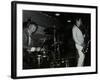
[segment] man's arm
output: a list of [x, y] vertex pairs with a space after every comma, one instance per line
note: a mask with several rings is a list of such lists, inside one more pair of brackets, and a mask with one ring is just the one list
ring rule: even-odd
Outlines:
[[23, 33], [23, 48], [28, 48], [28, 37], [25, 31]]

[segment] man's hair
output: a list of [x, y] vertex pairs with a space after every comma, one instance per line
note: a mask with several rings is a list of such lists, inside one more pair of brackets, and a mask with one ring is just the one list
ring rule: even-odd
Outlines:
[[80, 17], [76, 17], [76, 20], [82, 19], [81, 20], [83, 19]]
[[82, 22], [85, 26], [87, 17], [80, 15], [82, 16], [77, 16], [75, 20], [77, 20], [81, 19]]
[[23, 29], [28, 28], [29, 28], [29, 25], [35, 25], [36, 27], [37, 28], [38, 28], [38, 24], [36, 22], [32, 21], [31, 21], [29, 18], [27, 22], [23, 22]]

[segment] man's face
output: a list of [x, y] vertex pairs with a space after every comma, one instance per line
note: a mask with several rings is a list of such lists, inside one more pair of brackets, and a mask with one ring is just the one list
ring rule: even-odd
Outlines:
[[29, 30], [31, 33], [35, 32], [37, 27], [33, 24], [30, 24], [29, 26]]

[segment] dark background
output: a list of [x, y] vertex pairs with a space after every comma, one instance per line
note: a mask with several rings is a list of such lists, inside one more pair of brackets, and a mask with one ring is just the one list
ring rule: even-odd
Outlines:
[[[88, 31], [87, 34], [89, 35], [88, 40], [90, 40], [91, 39], [90, 34], [91, 30], [90, 32], [91, 28], [90, 22], [91, 18], [90, 20], [91, 16], [90, 18], [91, 15], [90, 14], [76, 13], [71, 13], [53, 12], [37, 11], [33, 11], [23, 10], [23, 24], [25, 21], [26, 23], [28, 19], [30, 19], [38, 24], [39, 27], [36, 33], [36, 37], [35, 35], [36, 40], [39, 40], [36, 42], [38, 43], [36, 44], [41, 46], [43, 42], [42, 43], [40, 39], [45, 37], [45, 33], [46, 35], [45, 31], [44, 33], [45, 29], [48, 29], [52, 31], [53, 30], [48, 28], [53, 28], [54, 24], [55, 25], [57, 30], [57, 34], [61, 37], [58, 38], [62, 41], [63, 41], [63, 43], [61, 51], [61, 57], [63, 58], [76, 58], [78, 57], [75, 47], [74, 42], [72, 38], [72, 28], [75, 22], [75, 19], [78, 17], [82, 18], [82, 21], [84, 25], [86, 30]], [[89, 46], [89, 50], [87, 54], [84, 55], [86, 55], [85, 62], [85, 66], [90, 66], [90, 58], [91, 60], [90, 55], [91, 57], [90, 52], [90, 48]], [[73, 60], [75, 59], [73, 59], [72, 62], [74, 62]]]

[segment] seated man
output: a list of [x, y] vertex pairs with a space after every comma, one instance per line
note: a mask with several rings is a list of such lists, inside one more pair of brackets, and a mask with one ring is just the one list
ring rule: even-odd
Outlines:
[[[31, 58], [31, 56], [29, 54], [31, 50], [31, 49], [34, 45], [34, 40], [32, 38], [33, 34], [37, 31], [38, 27], [39, 26], [35, 23], [33, 22], [29, 22], [29, 20], [26, 24], [24, 23], [23, 27], [24, 25], [23, 32], [23, 68], [30, 68], [31, 63], [33, 65], [30, 60]], [[32, 58], [33, 58], [33, 57], [32, 56]]]
[[35, 33], [38, 27], [36, 23], [27, 23], [27, 24], [23, 31], [23, 48], [26, 49], [24, 48], [28, 48], [32, 47], [33, 42], [31, 36], [32, 38], [32, 34]]

